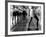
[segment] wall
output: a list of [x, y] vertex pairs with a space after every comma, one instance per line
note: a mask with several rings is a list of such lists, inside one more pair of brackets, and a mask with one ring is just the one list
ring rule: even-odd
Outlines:
[[[4, 37], [4, 34], [5, 34], [5, 0], [0, 0], [0, 37]], [[16, 36], [16, 37], [45, 37], [46, 36], [46, 32], [45, 33], [44, 35], [28, 35], [28, 36]], [[46, 0], [23, 0], [23, 1], [30, 1], [30, 2], [33, 1], [33, 2], [45, 2], [45, 6], [46, 6]], [[46, 26], [46, 20], [45, 20], [45, 26]], [[22, 0], [19, 0], [19, 1], [22, 1]], [[46, 13], [45, 13], [45, 16], [46, 16]], [[15, 36], [12, 36], [12, 37], [15, 37]], [[45, 8], [46, 9], [46, 7]], [[45, 18], [46, 19], [46, 17]], [[45, 30], [46, 31], [46, 29]], [[18, 0], [17, 0], [18, 1]], [[45, 11], [46, 12], [46, 11]], [[46, 28], [46, 27], [45, 27]]]

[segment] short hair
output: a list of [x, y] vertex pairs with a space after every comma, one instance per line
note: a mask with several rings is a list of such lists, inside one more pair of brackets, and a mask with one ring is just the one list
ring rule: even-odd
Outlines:
[[23, 13], [23, 16], [27, 16], [27, 15], [26, 11], [23, 11], [22, 15]]

